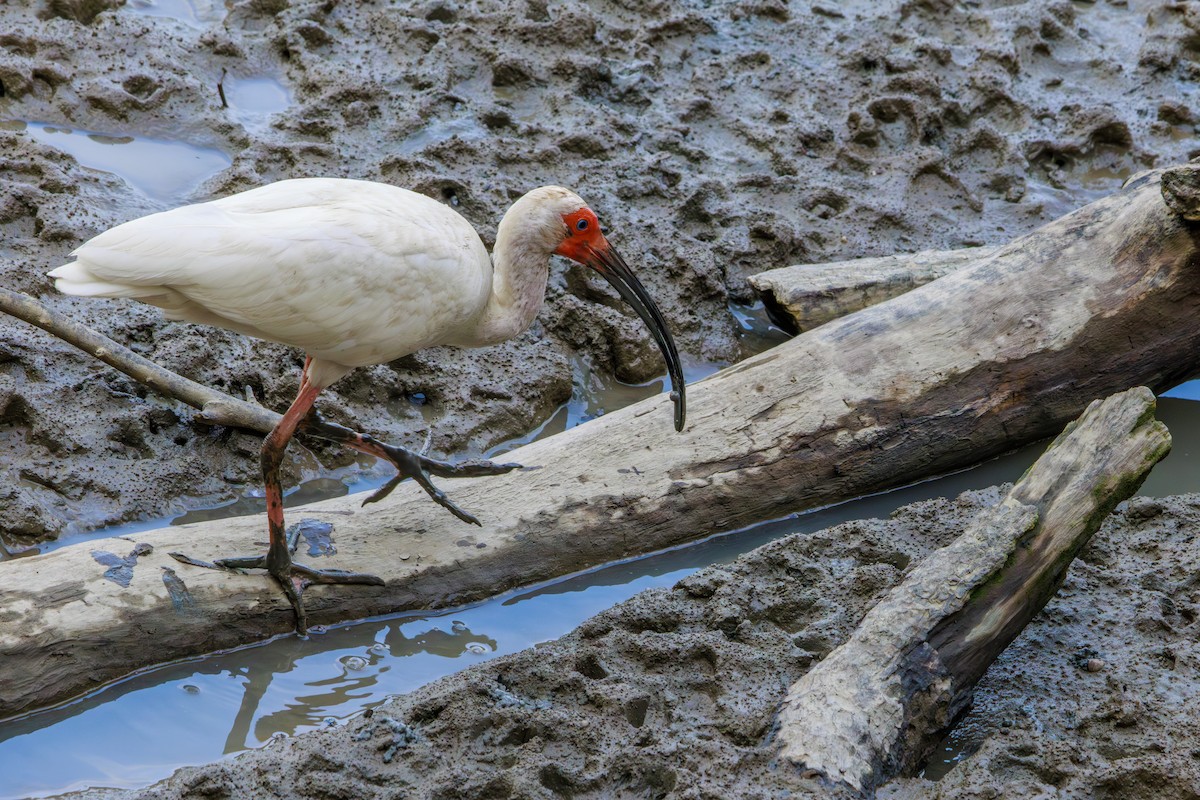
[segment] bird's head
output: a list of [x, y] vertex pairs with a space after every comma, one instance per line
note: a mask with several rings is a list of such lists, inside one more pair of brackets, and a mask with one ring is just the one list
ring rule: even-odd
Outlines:
[[647, 291], [603, 234], [597, 215], [578, 195], [561, 187], [542, 187], [527, 194], [517, 204], [530, 203], [529, 214], [538, 221], [532, 228], [545, 238], [544, 243], [552, 253], [566, 257], [596, 271], [608, 281], [649, 327], [664, 357], [672, 387], [671, 395], [675, 409], [674, 420], [676, 430], [682, 430], [686, 411], [685, 389], [681, 364], [673, 338], [661, 313]]

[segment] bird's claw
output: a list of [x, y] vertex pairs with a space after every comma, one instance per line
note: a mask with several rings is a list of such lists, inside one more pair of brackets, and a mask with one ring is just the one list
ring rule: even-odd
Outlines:
[[[177, 552], [167, 553], [178, 562], [203, 568], [225, 571], [237, 574], [247, 574], [246, 570], [255, 569], [267, 569], [266, 556], [231, 557], [219, 558], [212, 562], [199, 559]], [[301, 524], [296, 524], [289, 529], [287, 535], [288, 554], [294, 554], [298, 547], [301, 534]]]
[[441, 477], [478, 477], [499, 475], [521, 468], [522, 464], [514, 463], [498, 463], [481, 459], [477, 459], [456, 463], [443, 462], [422, 457], [425, 461], [426, 469], [432, 474]]
[[363, 501], [363, 506], [379, 501], [388, 495], [401, 483], [411, 476], [427, 493], [435, 502], [448, 510], [462, 521], [479, 526], [483, 525], [476, 517], [460, 508], [440, 489], [429, 480], [429, 475], [422, 473], [410, 476], [399, 473], [394, 476], [385, 484]]
[[435, 502], [448, 510], [461, 520], [470, 524], [481, 525], [478, 519], [460, 508], [432, 483], [431, 476], [444, 477], [476, 477], [500, 475], [521, 467], [517, 463], [499, 463], [476, 459], [457, 464], [433, 459], [419, 453], [385, 443], [326, 420], [314, 410], [309, 412], [303, 421], [300, 429], [309, 435], [339, 443], [388, 461], [397, 469], [397, 474], [367, 498], [362, 505], [377, 502], [388, 496], [400, 483], [409, 478], [415, 480]]
[[370, 494], [363, 502], [362, 506], [377, 502], [385, 498], [401, 483], [409, 477], [398, 472], [397, 473], [378, 489]]
[[281, 587], [295, 613], [297, 634], [301, 637], [307, 637], [307, 621], [303, 598], [304, 589], [314, 584], [351, 584], [384, 586], [385, 582], [377, 576], [364, 573], [358, 573], [337, 569], [319, 570], [289, 561], [285, 564], [268, 567], [268, 571]]
[[362, 505], [377, 502], [387, 496], [404, 480], [411, 478], [422, 487], [432, 500], [466, 523], [481, 526], [481, 522], [473, 515], [459, 507], [438, 487], [431, 481], [431, 473], [444, 477], [469, 477], [502, 474], [518, 467], [518, 464], [496, 464], [484, 461], [475, 461], [457, 465], [433, 460], [408, 451], [400, 451], [392, 462], [399, 472], [364, 501]]
[[247, 569], [262, 569], [267, 571], [281, 587], [295, 613], [297, 634], [303, 637], [307, 635], [307, 622], [303, 599], [303, 591], [312, 584], [335, 584], [386, 585], [379, 576], [336, 569], [319, 570], [291, 561], [290, 551], [295, 549], [299, 528], [294, 525], [294, 533], [289, 533], [288, 541], [289, 551], [286, 556], [272, 560], [270, 553], [257, 556], [221, 558], [211, 562], [198, 559], [174, 551], [168, 554], [183, 564], [245, 575]]
[[241, 574], [246, 574], [245, 569], [262, 568], [263, 557], [228, 558], [218, 559], [213, 562], [198, 559], [179, 552], [169, 552], [168, 555], [180, 563], [198, 567]]
[[383, 444], [382, 448], [389, 456], [388, 460], [397, 468], [397, 474], [365, 500], [363, 504], [378, 502], [388, 495], [405, 479], [410, 478], [417, 482], [434, 501], [464, 522], [481, 526], [481, 522], [473, 515], [460, 508], [439, 488], [432, 481], [430, 476], [447, 477], [477, 477], [503, 474], [521, 467], [515, 463], [498, 464], [487, 460], [472, 460], [456, 464], [432, 459], [405, 449]]

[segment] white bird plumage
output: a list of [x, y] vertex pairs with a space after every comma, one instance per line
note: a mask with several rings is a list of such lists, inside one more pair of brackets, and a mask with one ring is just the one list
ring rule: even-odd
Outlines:
[[550, 255], [560, 254], [591, 267], [605, 277], [646, 322], [662, 350], [672, 382], [676, 429], [682, 429], [685, 404], [681, 364], [669, 331], [653, 301], [603, 235], [595, 215], [574, 192], [553, 185], [533, 190], [515, 202], [500, 222], [492, 259], [471, 225], [452, 209], [428, 197], [386, 184], [342, 179], [315, 178], [283, 181], [213, 201], [183, 207], [126, 222], [89, 240], [74, 252], [75, 261], [50, 271], [60, 291], [72, 295], [131, 298], [163, 308], [167, 318], [209, 324], [301, 348], [308, 354], [297, 398], [265, 440], [261, 453], [270, 541], [265, 557], [218, 560], [215, 565], [172, 554], [187, 563], [226, 568], [263, 567], [279, 582], [294, 610], [297, 630], [304, 634], [306, 623], [302, 594], [309, 583], [382, 583], [376, 576], [310, 568], [292, 561], [285, 530], [279, 469], [287, 442], [299, 430], [390, 461], [399, 470], [396, 478], [368, 500], [379, 499], [407, 476], [416, 479], [434, 500], [467, 522], [479, 523], [431, 484], [430, 475], [495, 475], [515, 467], [487, 462], [455, 465], [432, 460], [321, 420], [312, 410], [319, 392], [355, 367], [383, 363], [433, 345], [484, 346], [513, 337], [530, 327], [544, 300]]
[[119, 225], [89, 240], [74, 252], [75, 261], [49, 272], [61, 292], [74, 295], [133, 298], [162, 308], [167, 318], [213, 325], [301, 348], [314, 357], [309, 377], [324, 388], [355, 367], [383, 363], [433, 345], [484, 346], [516, 335], [531, 325], [544, 296], [548, 257], [555, 247], [539, 228], [546, 227], [561, 240], [562, 215], [586, 206], [576, 194], [559, 187], [544, 187], [529, 194], [507, 214], [498, 233], [495, 268], [473, 226], [451, 208], [421, 194], [381, 183], [342, 179], [315, 178], [286, 180], [227, 197], [150, 215]]

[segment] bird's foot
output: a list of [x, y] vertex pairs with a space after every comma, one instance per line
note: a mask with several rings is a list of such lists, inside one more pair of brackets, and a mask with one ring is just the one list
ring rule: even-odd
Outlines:
[[[246, 574], [247, 569], [267, 569], [266, 562], [266, 555], [254, 556], [220, 558], [210, 562], [192, 557], [178, 552], [169, 552], [170, 556], [178, 562], [203, 568], [232, 572], [236, 574]], [[301, 534], [301, 525], [297, 524], [292, 526], [287, 533], [286, 543], [289, 556], [296, 552]]]
[[295, 613], [297, 634], [302, 637], [307, 636], [307, 621], [303, 598], [304, 589], [313, 584], [341, 584], [384, 585], [384, 581], [377, 576], [337, 569], [318, 570], [292, 561], [291, 555], [295, 551], [299, 537], [299, 526], [294, 526], [288, 537], [287, 549], [279, 551], [269, 550], [266, 554], [257, 556], [221, 558], [211, 562], [200, 560], [175, 551], [168, 554], [176, 560], [189, 565], [243, 574], [250, 569], [264, 569], [278, 582]]
[[[384, 581], [377, 576], [364, 573], [356, 573], [338, 569], [319, 570], [291, 561], [290, 554], [283, 564], [264, 563], [263, 567], [280, 585], [295, 613], [297, 634], [302, 637], [307, 636], [307, 621], [303, 598], [304, 590], [312, 584], [335, 584], [384, 585]], [[270, 562], [269, 554], [262, 557], [264, 562]]]
[[431, 477], [478, 477], [504, 474], [522, 466], [515, 463], [497, 463], [486, 460], [471, 460], [458, 463], [439, 461], [401, 447], [391, 445], [327, 421], [314, 411], [309, 413], [300, 427], [304, 433], [339, 443], [388, 461], [397, 469], [397, 474], [367, 498], [363, 504], [378, 502], [391, 493], [400, 483], [409, 478], [415, 480], [434, 501], [465, 522], [477, 525], [481, 524], [477, 518], [457, 506], [443, 491], [433, 484]]
[[364, 501], [363, 505], [380, 501], [393, 491], [395, 487], [408, 478], [415, 480], [434, 501], [465, 522], [482, 525], [476, 517], [460, 508], [439, 488], [431, 481], [431, 476], [446, 477], [474, 477], [504, 474], [522, 466], [515, 463], [500, 464], [486, 460], [470, 460], [455, 464], [432, 459], [405, 449], [380, 443], [389, 456], [387, 460], [397, 468], [397, 474]]

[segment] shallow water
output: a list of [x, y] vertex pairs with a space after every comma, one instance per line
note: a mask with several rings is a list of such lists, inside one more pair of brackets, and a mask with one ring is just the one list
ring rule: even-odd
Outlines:
[[261, 131], [267, 129], [272, 115], [285, 111], [292, 104], [292, 97], [287, 88], [279, 81], [269, 77], [259, 76], [246, 77], [234, 75], [226, 75], [222, 81], [224, 95], [232, 116], [248, 130]]
[[472, 117], [461, 117], [447, 120], [441, 119], [425, 120], [418, 131], [397, 144], [396, 150], [400, 155], [411, 156], [423, 151], [433, 145], [447, 141], [453, 138], [468, 142], [478, 142], [487, 139], [489, 135], [488, 130]]
[[1101, 144], [1081, 158], [1060, 157], [1034, 168], [1027, 183], [1027, 193], [1023, 202], [1044, 204], [1052, 216], [1058, 218], [1070, 213], [1082, 204], [1094, 202], [1116, 193], [1130, 176], [1148, 167], [1124, 149]]
[[144, 16], [165, 18], [183, 22], [192, 27], [203, 28], [224, 19], [226, 12], [224, 4], [215, 0], [129, 0], [123, 7], [123, 10]]
[[23, 131], [36, 140], [72, 156], [83, 166], [117, 175], [134, 188], [157, 200], [173, 203], [187, 197], [206, 179], [230, 166], [232, 159], [219, 150], [191, 145], [183, 142], [120, 134], [104, 134], [54, 124], [16, 120], [0, 121], [5, 129]]
[[[515, 448], [560, 432], [604, 414], [669, 390], [666, 375], [642, 384], [626, 384], [594, 371], [584, 359], [572, 357], [570, 361], [573, 375], [571, 398], [548, 419], [528, 434], [505, 442], [486, 451], [483, 456], [492, 459]], [[738, 336], [740, 349], [739, 361], [761, 352], [788, 339], [790, 335], [771, 323], [760, 300], [752, 304], [731, 304], [729, 310], [739, 326]], [[683, 363], [684, 381], [689, 385], [710, 375], [728, 365], [722, 362], [696, 362], [685, 359]]]
[[[166, 776], [179, 766], [206, 762], [285, 736], [343, 722], [346, 718], [434, 679], [479, 662], [561, 636], [597, 612], [650, 587], [668, 587], [703, 565], [728, 561], [768, 541], [791, 533], [814, 531], [851, 519], [887, 516], [900, 505], [1016, 479], [1041, 452], [1044, 445], [1034, 445], [974, 468], [935, 480], [714, 537], [695, 544], [615, 564], [498, 597], [474, 606], [433, 613], [400, 614], [335, 627], [306, 641], [287, 636], [260, 645], [149, 670], [58, 708], [6, 722], [0, 730], [0, 800], [52, 794], [86, 786], [138, 787]], [[1176, 397], [1161, 399], [1159, 416], [1171, 429], [1175, 443], [1171, 455], [1156, 468], [1140, 493], [1159, 496], [1200, 489], [1200, 403]], [[926, 771], [930, 778], [949, 769], [976, 745], [966, 735], [946, 742], [949, 751]], [[1171, 392], [1200, 400], [1199, 380]]]
[[1193, 380], [1180, 385], [1162, 394], [1162, 398], [1174, 398], [1194, 400], [1200, 400], [1200, 380]]

